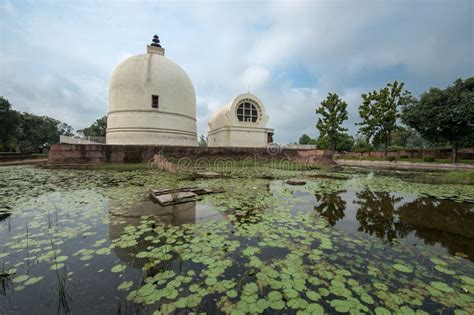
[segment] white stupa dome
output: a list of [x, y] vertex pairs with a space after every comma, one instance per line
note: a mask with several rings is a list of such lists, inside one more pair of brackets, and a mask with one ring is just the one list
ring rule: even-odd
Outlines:
[[264, 147], [273, 142], [273, 136], [274, 130], [265, 127], [270, 118], [266, 114], [265, 107], [260, 99], [252, 93], [248, 92], [239, 95], [230, 102], [214, 112], [208, 124], [208, 146], [213, 147]]
[[159, 45], [159, 41], [147, 47], [147, 53], [133, 56], [120, 63], [113, 72], [109, 86], [109, 105], [107, 135], [107, 144], [166, 145], [186, 145], [197, 146], [196, 119], [196, 98], [194, 88], [190, 79], [183, 69], [175, 63], [164, 56], [164, 49]]

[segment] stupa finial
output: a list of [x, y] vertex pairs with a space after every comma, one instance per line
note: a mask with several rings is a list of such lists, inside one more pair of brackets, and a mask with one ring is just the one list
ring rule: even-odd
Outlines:
[[152, 41], [151, 46], [159, 47], [161, 48], [159, 36], [155, 34], [153, 37]]

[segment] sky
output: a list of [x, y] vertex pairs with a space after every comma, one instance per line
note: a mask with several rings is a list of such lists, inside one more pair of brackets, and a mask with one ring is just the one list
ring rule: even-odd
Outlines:
[[7, 98], [15, 109], [53, 117], [69, 124], [77, 130], [88, 126], [94, 121], [107, 113], [108, 82], [115, 67], [129, 56], [144, 53], [154, 34], [158, 34], [167, 56], [186, 70], [194, 85], [197, 98], [198, 133], [207, 135], [207, 124], [213, 112], [240, 94], [249, 91], [257, 95], [263, 102], [270, 119], [267, 127], [275, 128], [275, 140], [280, 143], [296, 142], [303, 133], [317, 138], [315, 109], [330, 91], [337, 93], [348, 103], [349, 118], [344, 124], [351, 134], [356, 134], [361, 94], [379, 88], [395, 80], [404, 81], [407, 89], [417, 96], [433, 86], [444, 88], [458, 78], [474, 76], [474, 2], [470, 0], [398, 0], [252, 1], [200, 1], [194, 2], [118, 1], [22, 1], [0, 0], [0, 96]]

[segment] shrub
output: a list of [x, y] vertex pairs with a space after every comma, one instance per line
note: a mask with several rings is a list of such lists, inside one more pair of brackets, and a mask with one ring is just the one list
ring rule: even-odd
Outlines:
[[423, 159], [425, 162], [433, 162], [435, 161], [434, 157], [430, 156], [424, 156]]
[[394, 152], [399, 151], [404, 149], [404, 147], [396, 145], [392, 145], [388, 147], [388, 151], [390, 152]]
[[407, 155], [400, 155], [400, 159], [407, 159], [410, 157]]
[[387, 159], [389, 161], [394, 161], [395, 159], [395, 157], [393, 156], [388, 156]]

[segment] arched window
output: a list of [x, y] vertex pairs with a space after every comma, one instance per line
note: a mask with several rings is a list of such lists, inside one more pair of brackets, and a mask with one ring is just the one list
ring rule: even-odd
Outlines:
[[241, 101], [237, 107], [237, 117], [239, 121], [246, 122], [256, 122], [258, 119], [258, 112], [256, 104], [252, 101], [247, 99], [242, 101]]

